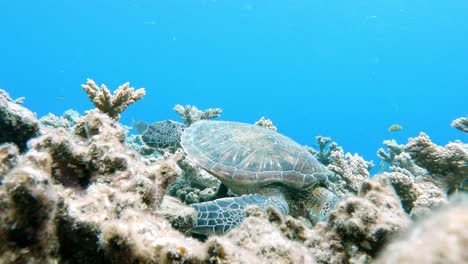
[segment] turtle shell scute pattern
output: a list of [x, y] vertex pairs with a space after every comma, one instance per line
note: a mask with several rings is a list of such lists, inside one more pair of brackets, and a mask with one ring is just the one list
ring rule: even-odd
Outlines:
[[173, 147], [180, 147], [180, 138], [185, 128], [185, 125], [171, 120], [166, 120], [164, 121], [159, 121], [146, 126], [139, 126], [146, 128], [141, 134], [142, 141], [147, 145], [154, 148], [159, 149], [163, 149]]
[[325, 179], [329, 170], [316, 159], [308, 150], [291, 139], [267, 128], [243, 123], [222, 121], [199, 121], [185, 130], [181, 138], [181, 144], [188, 156], [205, 169], [213, 174], [227, 185], [232, 184], [247, 186], [262, 186], [274, 183], [279, 183], [294, 188], [304, 188], [312, 186]]

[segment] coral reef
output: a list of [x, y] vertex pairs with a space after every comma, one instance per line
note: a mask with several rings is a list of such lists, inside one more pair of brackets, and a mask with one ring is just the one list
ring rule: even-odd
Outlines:
[[452, 127], [460, 130], [466, 133], [468, 133], [468, 117], [460, 117], [460, 118], [453, 120], [453, 122], [451, 124]]
[[222, 111], [220, 108], [211, 108], [204, 110], [203, 111], [198, 109], [197, 107], [189, 105], [183, 106], [178, 104], [174, 107], [174, 111], [180, 116], [183, 121], [185, 125], [189, 126], [193, 123], [200, 120], [209, 120], [220, 116]]
[[[171, 219], [179, 226], [183, 226], [185, 217], [171, 216], [171, 212], [163, 212], [156, 210], [163, 199], [166, 186], [181, 172], [174, 159], [162, 159], [155, 165], [146, 166], [136, 153], [127, 150], [123, 144], [125, 137], [124, 129], [107, 115], [94, 111], [79, 119], [73, 135], [62, 127], [33, 139], [29, 144], [29, 150], [21, 160], [18, 165], [5, 175], [0, 191], [2, 212], [10, 212], [1, 215], [2, 227], [0, 235], [6, 243], [0, 248], [1, 255], [12, 261], [49, 262], [58, 259], [65, 262], [70, 261], [77, 263], [108, 263], [115, 261], [131, 260], [145, 262], [154, 259], [176, 258], [178, 249], [200, 244], [172, 229], [170, 224], [164, 217]], [[11, 152], [11, 147], [4, 146], [5, 153]], [[10, 154], [4, 159], [15, 160]], [[185, 226], [190, 226], [190, 221], [185, 220]]]
[[[123, 144], [125, 137], [125, 131], [120, 125], [116, 125], [107, 115], [95, 111], [81, 118], [74, 128], [75, 133], [78, 137], [71, 134], [64, 128], [59, 128], [52, 132], [43, 135], [29, 142], [30, 148], [40, 151], [48, 151], [54, 160], [53, 165], [53, 173], [54, 178], [66, 185], [71, 184], [77, 184], [84, 188], [94, 178], [119, 171], [125, 171], [130, 163], [128, 155], [125, 155], [125, 148]], [[74, 179], [79, 181], [74, 183], [68, 182]]]
[[259, 120], [255, 122], [255, 126], [256, 125], [268, 128], [274, 131], [277, 131], [277, 128], [270, 119], [266, 119], [266, 118], [262, 116]]
[[35, 114], [28, 109], [20, 105], [23, 99], [17, 100], [13, 100], [6, 91], [0, 89], [0, 144], [3, 143], [10, 142], [14, 143], [19, 147], [20, 151], [24, 151], [26, 148], [26, 144], [28, 140], [38, 135], [39, 131], [39, 126]]
[[[313, 225], [302, 217], [284, 216], [271, 206], [263, 211], [254, 206], [247, 208], [245, 221], [237, 228], [222, 236], [198, 237], [190, 232], [196, 221], [196, 213], [188, 204], [233, 195], [219, 181], [198, 166], [179, 149], [170, 154], [141, 156], [146, 150], [132, 145], [141, 145], [137, 138], [127, 138], [125, 129], [117, 120], [120, 113], [128, 106], [115, 105], [119, 110], [110, 114], [101, 109], [89, 111], [81, 117], [75, 112], [67, 112], [61, 117], [49, 115], [38, 122], [31, 111], [24, 108], [2, 91], [0, 95], [1, 139], [0, 149], [0, 262], [11, 263], [374, 263], [432, 263], [463, 263], [468, 257], [466, 250], [468, 243], [466, 228], [468, 222], [467, 199], [457, 188], [467, 179], [468, 145], [459, 141], [450, 142], [444, 147], [435, 145], [425, 133], [409, 140], [406, 145], [399, 145], [394, 141], [385, 141], [388, 151], [379, 150], [379, 157], [389, 164], [391, 171], [370, 177], [369, 164], [356, 154], [345, 153], [341, 147], [324, 137], [318, 137], [319, 151], [309, 149], [337, 174], [334, 183], [342, 198], [327, 220]], [[215, 117], [221, 111], [205, 114], [194, 107], [182, 108], [189, 124], [196, 120]], [[95, 98], [112, 98], [102, 90]]]
[[112, 95], [111, 94], [109, 89], [103, 84], [102, 84], [100, 89], [92, 79], [87, 79], [87, 84], [83, 84], [82, 87], [87, 94], [89, 98], [98, 110], [108, 115], [115, 120], [119, 120], [121, 114], [131, 104], [143, 98], [146, 92], [143, 87], [135, 91], [133, 87], [129, 88], [129, 82], [128, 82], [120, 86], [116, 89]]

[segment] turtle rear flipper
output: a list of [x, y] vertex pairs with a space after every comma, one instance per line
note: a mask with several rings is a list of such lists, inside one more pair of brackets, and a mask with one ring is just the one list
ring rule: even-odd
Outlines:
[[216, 234], [223, 234], [238, 226], [245, 219], [245, 211], [249, 206], [254, 205], [258, 206], [264, 212], [268, 206], [272, 206], [279, 210], [284, 215], [288, 215], [288, 206], [285, 200], [276, 198], [272, 198], [257, 194], [253, 194], [251, 195], [245, 195], [238, 197], [232, 197], [219, 199], [207, 202], [193, 204], [191, 205], [197, 212], [197, 221], [196, 226], [192, 228], [192, 233], [205, 235]]

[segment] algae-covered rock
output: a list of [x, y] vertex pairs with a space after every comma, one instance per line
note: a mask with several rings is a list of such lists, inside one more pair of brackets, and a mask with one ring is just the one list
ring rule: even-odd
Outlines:
[[434, 215], [419, 222], [414, 223], [410, 230], [404, 234], [398, 239], [391, 243], [384, 249], [375, 263], [381, 264], [400, 263], [441, 263], [452, 264], [465, 263], [468, 259], [468, 204], [466, 200], [462, 202], [456, 203], [435, 213]]
[[0, 259], [6, 263], [49, 263], [55, 261], [58, 250], [58, 243], [55, 228], [55, 215], [59, 198], [52, 183], [50, 176], [51, 164], [51, 157], [46, 153], [40, 153], [32, 151], [22, 158], [18, 166], [5, 175], [3, 183], [0, 187], [0, 239], [2, 242], [0, 246]]
[[13, 168], [17, 164], [18, 160], [19, 151], [16, 145], [11, 143], [3, 143], [5, 144], [0, 144], [0, 182], [5, 174]]
[[390, 185], [384, 177], [377, 177], [371, 180], [364, 181], [361, 186], [357, 196], [353, 195], [345, 198], [345, 200], [339, 203], [336, 209], [331, 212], [327, 221], [318, 224], [314, 230], [318, 234], [305, 242], [311, 249], [318, 263], [347, 263], [351, 260], [368, 262], [375, 257], [384, 245], [395, 235], [400, 231], [405, 229], [410, 223], [409, 218], [400, 205], [400, 201]]
[[37, 120], [35, 114], [28, 109], [20, 105], [20, 102], [12, 100], [6, 91], [0, 89], [0, 143], [11, 142], [16, 144], [22, 152], [26, 149], [26, 144], [28, 140], [38, 135], [39, 131], [38, 121]]
[[[217, 236], [211, 238], [206, 242], [208, 249], [208, 260], [212, 263], [315, 263], [312, 253], [306, 246], [297, 241], [292, 240], [285, 236], [280, 227], [285, 222], [281, 221], [272, 223], [268, 215], [259, 210], [258, 207], [254, 207], [249, 213], [250, 217], [246, 218], [240, 226], [226, 235], [221, 237]], [[282, 215], [279, 213], [271, 213], [269, 214]]]

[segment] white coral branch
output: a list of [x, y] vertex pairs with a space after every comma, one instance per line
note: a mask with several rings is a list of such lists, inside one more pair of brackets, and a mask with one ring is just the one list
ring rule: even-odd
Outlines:
[[468, 117], [462, 117], [457, 119], [456, 119], [452, 121], [451, 125], [452, 127], [460, 130], [466, 133], [468, 133]]
[[255, 125], [265, 127], [274, 131], [277, 131], [277, 128], [270, 119], [266, 119], [263, 115], [256, 123], [255, 121]]
[[179, 104], [177, 104], [174, 108], [175, 112], [180, 115], [181, 118], [186, 125], [189, 126], [194, 123], [200, 120], [209, 120], [220, 116], [222, 111], [220, 108], [211, 108], [204, 110], [203, 111], [198, 109], [197, 107], [189, 105], [183, 106]]
[[351, 153], [344, 154], [343, 148], [339, 147], [337, 149], [331, 152], [330, 156], [332, 160], [328, 167], [332, 171], [336, 173], [341, 176], [343, 180], [345, 180], [349, 187], [353, 192], [357, 192], [362, 182], [370, 177], [370, 174], [368, 170], [370, 164], [357, 154], [352, 155]]
[[129, 87], [129, 82], [126, 83], [118, 87], [114, 92], [112, 96], [110, 90], [103, 84], [102, 84], [100, 89], [92, 79], [87, 79], [87, 84], [81, 86], [88, 95], [88, 97], [96, 107], [100, 111], [107, 114], [112, 118], [116, 120], [120, 119], [120, 114], [127, 109], [129, 105], [143, 98], [146, 92], [144, 88], [141, 88], [135, 91], [133, 87]]

